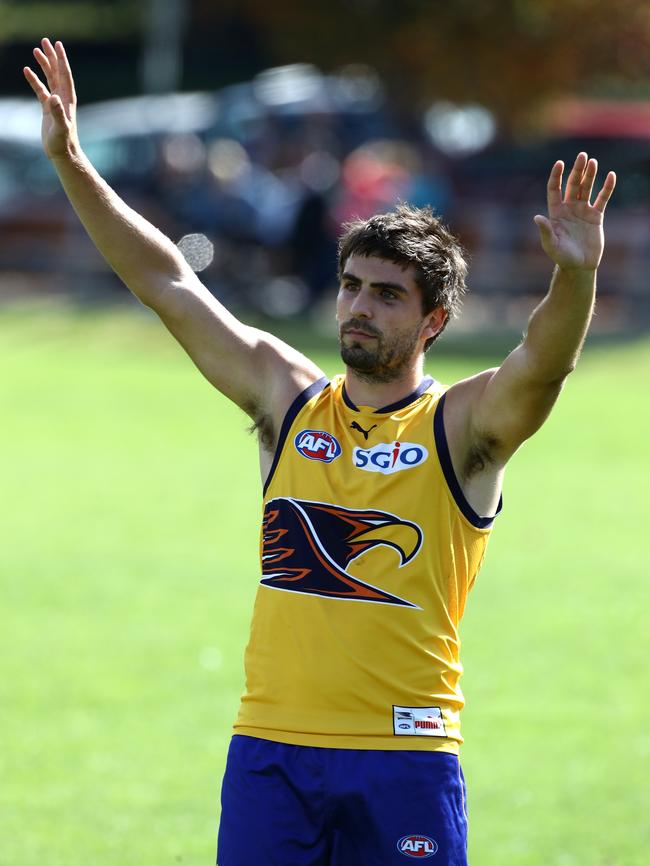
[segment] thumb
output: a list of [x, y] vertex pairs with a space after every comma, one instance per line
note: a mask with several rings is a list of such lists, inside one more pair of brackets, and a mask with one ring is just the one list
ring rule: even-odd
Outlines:
[[52, 115], [57, 122], [62, 125], [67, 125], [68, 119], [65, 112], [61, 99], [58, 95], [50, 95], [48, 102], [48, 107]]
[[544, 247], [553, 245], [553, 233], [550, 221], [545, 216], [539, 215], [535, 215], [534, 221], [538, 228], [541, 242]]

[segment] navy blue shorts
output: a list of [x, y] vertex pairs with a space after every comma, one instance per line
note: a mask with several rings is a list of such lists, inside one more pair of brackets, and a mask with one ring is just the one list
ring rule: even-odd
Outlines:
[[222, 812], [217, 855], [218, 866], [408, 866], [409, 862], [425, 860], [433, 866], [467, 866], [467, 818], [464, 781], [458, 758], [450, 753], [432, 752], [335, 749], [296, 746], [236, 735], [230, 746], [222, 790]]

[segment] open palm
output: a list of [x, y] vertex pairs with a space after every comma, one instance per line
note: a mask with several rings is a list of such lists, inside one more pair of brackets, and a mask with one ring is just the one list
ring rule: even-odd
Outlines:
[[548, 216], [537, 215], [534, 220], [539, 229], [542, 246], [547, 255], [561, 268], [593, 270], [598, 267], [604, 247], [603, 221], [605, 208], [615, 187], [616, 177], [613, 172], [609, 172], [592, 205], [590, 201], [597, 170], [597, 160], [588, 158], [586, 153], [580, 152], [568, 177], [564, 196], [562, 190], [563, 161], [559, 161], [554, 164], [550, 174], [547, 189]]
[[74, 83], [67, 57], [62, 42], [56, 42], [54, 46], [49, 39], [42, 39], [40, 48], [35, 48], [33, 52], [47, 83], [47, 88], [35, 73], [28, 67], [24, 67], [24, 75], [38, 98], [43, 110], [42, 127], [42, 140], [47, 157], [54, 158], [67, 152], [71, 144], [77, 144], [76, 113], [76, 97]]

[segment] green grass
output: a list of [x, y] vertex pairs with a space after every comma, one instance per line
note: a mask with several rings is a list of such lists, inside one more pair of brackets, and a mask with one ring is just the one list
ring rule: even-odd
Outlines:
[[[260, 502], [255, 443], [245, 432], [247, 420], [204, 381], [154, 318], [134, 304], [120, 311], [83, 313], [57, 308], [6, 308], [0, 315], [0, 443], [3, 508], [0, 553], [0, 865], [5, 866], [105, 866], [213, 863], [220, 782], [230, 729], [243, 683], [242, 657], [257, 580], [257, 539]], [[469, 782], [472, 866], [641, 866], [648, 862], [648, 793], [647, 566], [641, 555], [648, 472], [647, 388], [650, 343], [588, 350], [547, 425], [512, 461], [504, 491], [505, 505], [463, 624], [466, 697], [463, 762]], [[436, 378], [452, 381], [498, 359], [446, 355], [442, 344], [430, 367]], [[329, 373], [339, 368], [336, 357], [320, 350], [317, 359]]]

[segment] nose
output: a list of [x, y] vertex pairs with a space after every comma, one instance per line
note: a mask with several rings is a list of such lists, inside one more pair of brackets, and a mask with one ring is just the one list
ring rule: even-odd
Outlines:
[[368, 319], [372, 318], [372, 307], [370, 293], [362, 288], [357, 291], [350, 306], [350, 311], [352, 315], [358, 318], [362, 317]]

